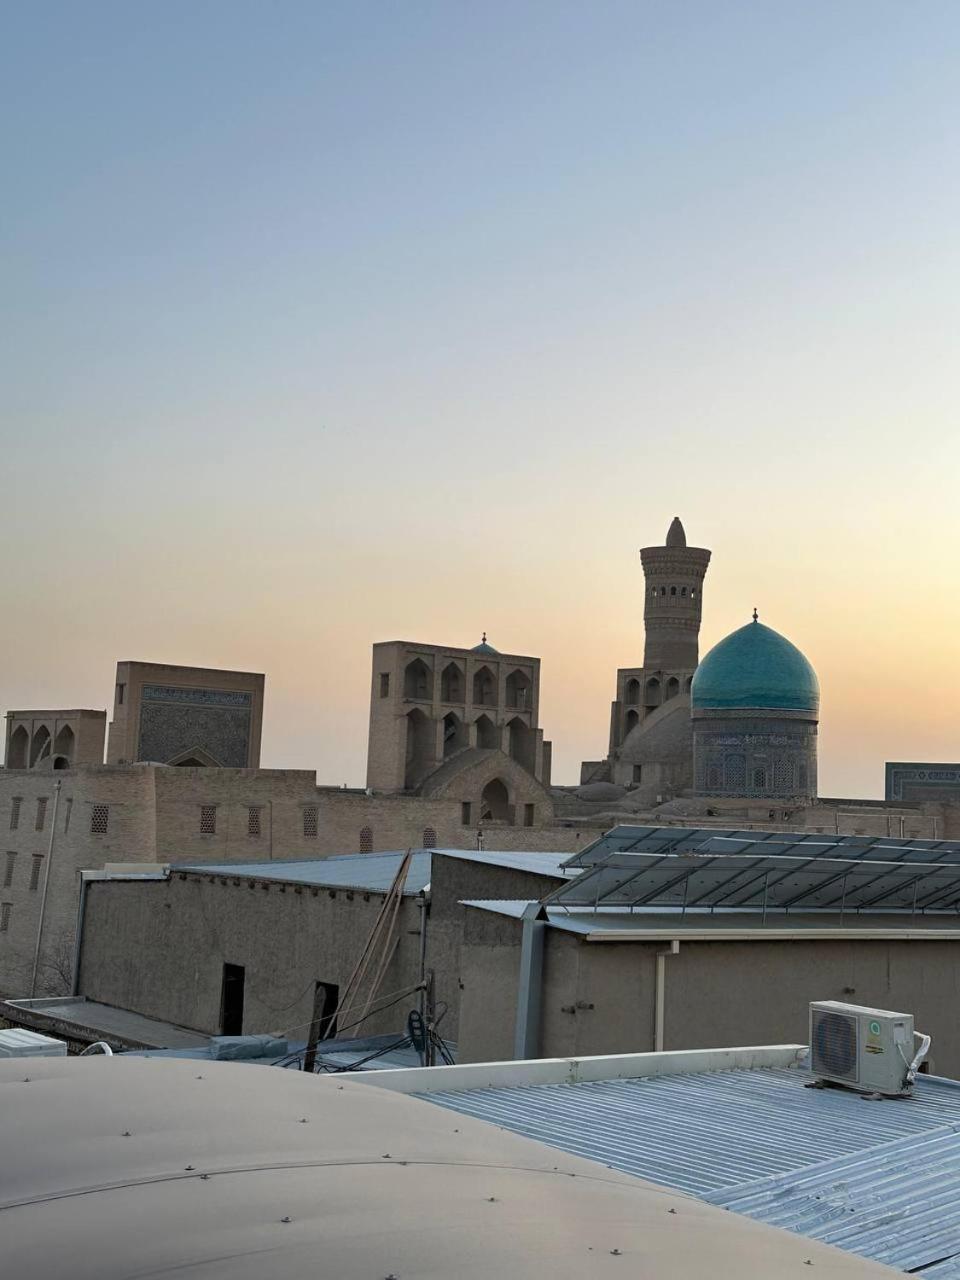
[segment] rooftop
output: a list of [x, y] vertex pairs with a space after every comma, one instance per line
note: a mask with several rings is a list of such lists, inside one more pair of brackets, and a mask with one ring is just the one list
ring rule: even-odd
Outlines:
[[36, 1059], [26, 1079], [22, 1063], [0, 1064], [0, 1147], [18, 1154], [6, 1171], [0, 1201], [4, 1265], [11, 1275], [65, 1275], [81, 1280], [132, 1275], [292, 1279], [319, 1273], [357, 1280], [388, 1276], [485, 1280], [500, 1275], [529, 1280], [625, 1279], [716, 1280], [743, 1275], [801, 1277], [806, 1261], [816, 1266], [818, 1280], [866, 1280], [891, 1274], [878, 1266], [661, 1188], [510, 1132], [368, 1084], [408, 1072], [379, 1072], [342, 1081], [292, 1071], [252, 1072], [229, 1064], [147, 1060], [122, 1056]]
[[[173, 864], [172, 870], [194, 874], [251, 878], [330, 888], [344, 888], [370, 892], [388, 892], [395, 878], [406, 853], [397, 851], [372, 854], [355, 854], [325, 858], [213, 864]], [[436, 849], [413, 851], [404, 892], [415, 895], [430, 885], [432, 858], [438, 856], [563, 878], [572, 874], [564, 869], [567, 853]]]
[[845, 1089], [805, 1089], [811, 1078], [802, 1066], [803, 1048], [785, 1046], [779, 1049], [718, 1050], [422, 1069], [414, 1086], [408, 1073], [384, 1073], [375, 1083], [413, 1092], [463, 1116], [480, 1119], [614, 1169], [681, 1191], [903, 1270], [954, 1280], [960, 1276], [960, 1083], [920, 1075], [913, 1098], [873, 1101]]

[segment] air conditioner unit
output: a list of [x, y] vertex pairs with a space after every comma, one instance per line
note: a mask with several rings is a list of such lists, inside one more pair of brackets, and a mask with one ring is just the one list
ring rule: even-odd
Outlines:
[[[810, 1003], [810, 1071], [820, 1080], [863, 1092], [894, 1096], [910, 1093], [918, 1067], [929, 1049], [930, 1038], [915, 1033], [912, 1015], [832, 1001]], [[915, 1038], [921, 1041], [919, 1048], [915, 1049]]]

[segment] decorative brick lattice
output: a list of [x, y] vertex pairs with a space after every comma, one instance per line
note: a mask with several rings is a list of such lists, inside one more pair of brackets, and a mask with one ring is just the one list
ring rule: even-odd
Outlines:
[[37, 806], [35, 826], [35, 831], [41, 831], [44, 829], [46, 809], [48, 802], [48, 797], [40, 797], [37, 801]]
[[435, 849], [437, 846], [437, 831], [432, 827], [429, 826], [424, 829], [422, 836], [422, 847], [425, 849]]
[[216, 806], [201, 806], [200, 813], [200, 834], [204, 834], [211, 835], [216, 833]]
[[31, 868], [29, 888], [32, 892], [38, 889], [43, 859], [43, 855], [33, 855]]
[[305, 838], [316, 839], [318, 835], [318, 806], [311, 805], [304, 808], [303, 813], [303, 834]]
[[97, 834], [101, 835], [107, 833], [109, 820], [109, 806], [96, 804], [92, 806], [91, 815], [91, 822], [90, 829], [92, 834]]
[[10, 919], [12, 908], [12, 903], [5, 902], [0, 905], [0, 932], [7, 932], [9, 928]]
[[261, 820], [262, 806], [248, 806], [248, 819], [247, 832], [250, 837], [261, 837]]
[[373, 850], [373, 831], [370, 826], [366, 826], [361, 829], [359, 837], [359, 853], [371, 853]]
[[13, 880], [17, 854], [14, 852], [7, 852], [4, 874], [3, 887], [11, 887]]
[[11, 805], [11, 809], [10, 830], [16, 830], [19, 825], [20, 812], [22, 803], [22, 797], [13, 797]]

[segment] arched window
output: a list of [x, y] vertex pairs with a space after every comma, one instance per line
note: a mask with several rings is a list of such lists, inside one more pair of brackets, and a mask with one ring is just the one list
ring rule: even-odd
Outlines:
[[473, 680], [473, 705], [492, 706], [496, 704], [496, 683], [492, 672], [486, 665], [476, 671]]
[[372, 853], [373, 849], [373, 831], [371, 826], [365, 826], [360, 830], [359, 837], [359, 853]]
[[662, 586], [660, 589], [660, 595], [661, 597], [665, 597], [667, 593], [666, 591], [666, 587]]
[[681, 594], [682, 598], [687, 596], [687, 587], [682, 585], [681, 590]]
[[492, 720], [485, 715], [481, 715], [476, 722], [476, 746], [483, 749], [497, 749], [500, 745], [500, 736], [496, 726]]
[[12, 769], [22, 769], [27, 767], [28, 746], [29, 736], [24, 726], [20, 725], [15, 729], [10, 738], [7, 756], [6, 767]]
[[624, 736], [628, 735], [638, 724], [640, 720], [639, 712], [634, 709], [628, 710], [624, 719]]
[[692, 687], [693, 679], [692, 677], [688, 677], [685, 679], [684, 686], [685, 692], [689, 693]]
[[759, 791], [765, 790], [767, 785], [767, 776], [765, 768], [757, 768], [753, 770], [753, 789]]
[[70, 760], [64, 756], [55, 756], [53, 762], [53, 766], [54, 770], [60, 770], [69, 769], [70, 765]]
[[677, 597], [677, 590], [676, 586], [671, 586], [670, 593], [671, 597]]
[[744, 754], [739, 753], [729, 753], [724, 756], [724, 789], [729, 792], [742, 792], [745, 787], [746, 763]]
[[644, 701], [646, 709], [649, 711], [654, 709], [661, 704], [662, 694], [660, 681], [656, 677], [652, 677], [646, 681]]
[[670, 677], [667, 682], [666, 689], [666, 696], [667, 700], [677, 696], [680, 691], [680, 683], [677, 677]]
[[625, 691], [625, 701], [628, 706], [635, 706], [639, 704], [640, 698], [640, 681], [636, 678], [632, 678], [626, 682]]
[[452, 711], [443, 717], [443, 755], [445, 759], [467, 745], [465, 725], [461, 719]]
[[51, 736], [46, 726], [41, 725], [34, 734], [31, 747], [30, 762], [30, 768], [34, 767], [39, 761], [49, 755], [51, 748]]
[[795, 775], [793, 762], [787, 758], [781, 757], [774, 760], [773, 773], [773, 786], [778, 793], [790, 793], [795, 787]]
[[463, 681], [461, 669], [454, 663], [449, 663], [443, 670], [441, 674], [441, 701], [448, 703], [463, 703]]
[[434, 763], [433, 756], [435, 745], [433, 724], [419, 708], [415, 708], [407, 714], [405, 777], [405, 786], [408, 790], [417, 787]]
[[481, 821], [510, 822], [511, 818], [508, 791], [502, 780], [493, 778], [483, 789], [481, 796]]
[[715, 763], [708, 765], [706, 773], [706, 786], [708, 791], [713, 792], [717, 792], [721, 790], [722, 784], [722, 769], [720, 765]]
[[530, 706], [532, 685], [529, 677], [522, 670], [514, 670], [506, 679], [506, 704], [509, 708], [526, 709]]
[[409, 663], [405, 669], [404, 682], [404, 697], [409, 700], [429, 700], [431, 672], [425, 663], [419, 658]]
[[422, 847], [425, 849], [435, 849], [437, 846], [437, 832], [433, 827], [429, 826], [424, 829], [422, 836]]

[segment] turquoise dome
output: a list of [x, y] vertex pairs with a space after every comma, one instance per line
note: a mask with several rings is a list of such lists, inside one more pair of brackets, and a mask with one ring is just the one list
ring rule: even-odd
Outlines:
[[691, 687], [692, 709], [768, 708], [810, 711], [817, 714], [819, 708], [819, 683], [814, 669], [802, 653], [785, 637], [755, 620], [732, 633], [711, 649], [698, 666]]

